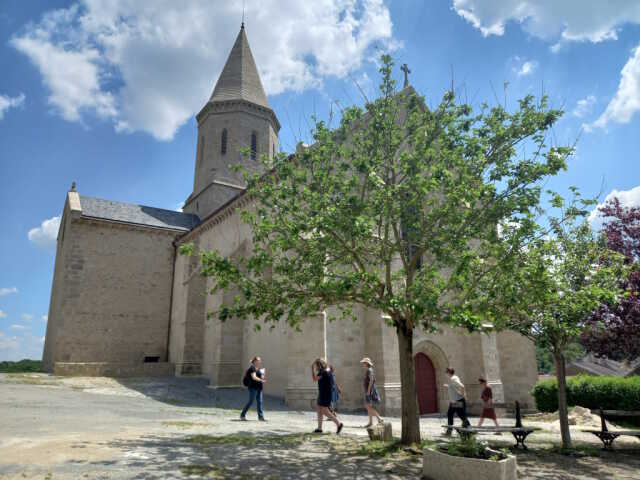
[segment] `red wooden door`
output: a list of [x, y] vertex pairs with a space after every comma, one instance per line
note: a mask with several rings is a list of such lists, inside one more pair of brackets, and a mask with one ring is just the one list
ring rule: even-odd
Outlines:
[[421, 414], [438, 413], [437, 393], [435, 369], [429, 357], [423, 353], [417, 353], [414, 358], [415, 365], [416, 385], [419, 413]]

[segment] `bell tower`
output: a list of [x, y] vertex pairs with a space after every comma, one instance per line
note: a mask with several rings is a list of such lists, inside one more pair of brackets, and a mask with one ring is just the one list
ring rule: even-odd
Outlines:
[[261, 170], [260, 159], [263, 155], [274, 156], [277, 150], [279, 122], [268, 102], [250, 49], [243, 23], [210, 99], [196, 116], [198, 124], [198, 132], [193, 191], [185, 202], [183, 211], [194, 214], [203, 219], [246, 189], [241, 173], [232, 172], [229, 165], [242, 165], [249, 171]]

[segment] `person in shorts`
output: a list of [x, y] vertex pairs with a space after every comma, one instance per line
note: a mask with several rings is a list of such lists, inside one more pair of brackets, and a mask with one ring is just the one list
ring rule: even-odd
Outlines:
[[335, 380], [329, 368], [327, 363], [324, 359], [318, 358], [312, 364], [311, 368], [313, 381], [318, 383], [318, 393], [316, 409], [318, 426], [314, 433], [323, 433], [322, 429], [323, 419], [325, 416], [336, 424], [337, 429], [335, 434], [339, 434], [343, 428], [343, 423], [340, 422], [335, 414], [331, 412], [329, 408], [332, 402], [332, 394], [335, 383]]
[[373, 369], [373, 363], [370, 358], [366, 357], [360, 361], [365, 371], [365, 374], [363, 382], [364, 394], [364, 403], [369, 419], [368, 424], [363, 428], [370, 428], [373, 424], [373, 417], [377, 417], [378, 423], [383, 423], [383, 420], [376, 408], [380, 402], [380, 398], [377, 391], [375, 373]]

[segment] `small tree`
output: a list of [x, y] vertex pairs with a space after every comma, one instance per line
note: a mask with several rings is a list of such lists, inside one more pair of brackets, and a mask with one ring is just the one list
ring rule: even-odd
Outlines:
[[613, 198], [600, 208], [599, 214], [605, 218], [603, 230], [609, 248], [625, 256], [625, 263], [631, 267], [629, 274], [621, 283], [621, 287], [629, 292], [614, 307], [604, 304], [594, 312], [586, 323], [586, 328], [580, 338], [582, 344], [592, 353], [619, 361], [640, 358], [640, 207], [623, 207], [618, 198]]
[[[624, 274], [623, 260], [621, 256], [608, 249], [604, 237], [595, 235], [587, 222], [582, 220], [585, 211], [578, 209], [575, 202], [566, 210], [562, 220], [551, 219], [551, 228], [546, 234], [531, 238], [517, 255], [510, 258], [520, 266], [509, 270], [517, 276], [506, 283], [492, 286], [498, 296], [505, 296], [502, 303], [509, 306], [497, 327], [513, 329], [533, 340], [537, 347], [550, 351], [553, 356], [558, 387], [558, 408], [563, 448], [567, 449], [571, 447], [568, 419], [566, 376], [566, 352], [579, 337], [584, 327], [584, 320], [601, 304], [614, 305], [620, 293], [619, 282]], [[518, 227], [514, 225], [505, 236], [521, 236]], [[554, 204], [561, 208], [563, 202], [559, 197], [555, 197]]]
[[[481, 303], [483, 312], [489, 312], [493, 300], [477, 287], [474, 265], [489, 264], [514, 250], [502, 242], [495, 226], [506, 218], [531, 216], [539, 203], [540, 181], [564, 168], [570, 147], [547, 147], [544, 136], [562, 113], [548, 107], [544, 97], [537, 104], [531, 96], [522, 99], [514, 114], [499, 106], [490, 108], [485, 105], [474, 115], [469, 105], [457, 105], [454, 92], [447, 92], [438, 107], [431, 109], [410, 89], [396, 93], [390, 56], [382, 56], [380, 98], [366, 104], [365, 110], [356, 107], [344, 110], [339, 127], [333, 130], [322, 122], [315, 122], [312, 146], [286, 158], [263, 159], [266, 175], [245, 175], [254, 205], [242, 213], [253, 232], [252, 254], [244, 258], [224, 258], [214, 251], [201, 253], [203, 274], [213, 278], [213, 291], [226, 288], [239, 293], [231, 305], [223, 305], [216, 313], [219, 319], [252, 318], [270, 322], [285, 320], [293, 327], [330, 306], [337, 306], [338, 315], [350, 317], [352, 305], [361, 305], [386, 313], [398, 337], [402, 401], [402, 443], [414, 443], [420, 439], [414, 372], [413, 337], [416, 328], [434, 331], [441, 322], [476, 328], [484, 321], [475, 308]], [[505, 269], [488, 268], [482, 276], [504, 275]], [[526, 142], [528, 155], [518, 152]]]

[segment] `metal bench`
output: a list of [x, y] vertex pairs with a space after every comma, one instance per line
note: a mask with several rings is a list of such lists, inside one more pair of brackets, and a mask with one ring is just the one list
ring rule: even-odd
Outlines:
[[491, 433], [511, 433], [514, 437], [516, 441], [515, 448], [522, 447], [525, 451], [529, 448], [525, 445], [525, 441], [528, 436], [535, 431], [540, 430], [538, 427], [524, 427], [522, 424], [521, 412], [519, 402], [515, 401], [516, 419], [515, 426], [511, 427], [506, 426], [500, 427], [471, 427], [442, 425], [443, 428], [453, 428], [463, 438], [468, 438], [476, 434]]
[[640, 412], [604, 411], [601, 407], [597, 412], [601, 419], [601, 430], [581, 430], [596, 435], [602, 442], [605, 449], [610, 449], [615, 439], [621, 436], [632, 436], [640, 439], [640, 430], [617, 430], [611, 431], [608, 429], [605, 417], [608, 413], [611, 416], [635, 416]]

